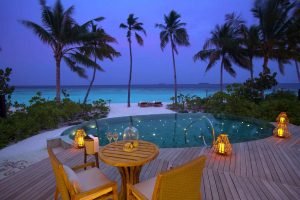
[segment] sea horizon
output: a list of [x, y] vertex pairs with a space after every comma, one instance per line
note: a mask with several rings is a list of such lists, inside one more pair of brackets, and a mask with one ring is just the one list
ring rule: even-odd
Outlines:
[[[171, 98], [174, 94], [174, 88], [173, 84], [134, 84], [131, 88], [131, 102], [136, 103], [142, 101], [152, 101], [171, 102]], [[93, 85], [88, 98], [88, 103], [91, 103], [96, 100], [101, 99], [108, 101], [111, 103], [127, 103], [127, 85]], [[49, 100], [55, 99], [56, 90], [56, 86], [50, 85], [40, 86], [36, 85], [34, 86], [15, 86], [15, 90], [12, 96], [12, 102], [25, 103], [23, 104], [29, 105], [29, 101], [37, 92], [41, 92], [43, 97]], [[178, 95], [181, 94], [193, 96], [194, 95], [198, 96], [202, 98], [210, 96], [219, 91], [220, 86], [219, 84], [203, 83], [199, 83], [197, 84], [178, 84]], [[88, 85], [62, 85], [61, 89], [66, 91], [70, 95], [69, 98], [76, 102], [83, 102], [87, 89]], [[296, 94], [300, 87], [300, 83], [281, 83], [269, 90], [269, 92], [280, 90], [287, 90], [291, 91]], [[224, 89], [228, 84], [224, 84]]]

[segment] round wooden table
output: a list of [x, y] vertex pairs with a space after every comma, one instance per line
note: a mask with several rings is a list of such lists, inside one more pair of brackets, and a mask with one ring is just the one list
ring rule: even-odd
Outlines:
[[146, 163], [156, 158], [159, 153], [159, 149], [155, 144], [145, 141], [139, 140], [139, 145], [135, 150], [131, 152], [127, 152], [123, 150], [124, 144], [132, 141], [125, 140], [127, 141], [120, 141], [109, 144], [105, 146], [101, 149], [99, 153], [99, 158], [105, 163], [117, 167], [120, 173], [122, 180], [121, 191], [119, 195], [120, 199], [126, 199], [127, 191], [127, 183], [134, 184], [139, 183], [139, 177], [141, 170], [142, 166]]

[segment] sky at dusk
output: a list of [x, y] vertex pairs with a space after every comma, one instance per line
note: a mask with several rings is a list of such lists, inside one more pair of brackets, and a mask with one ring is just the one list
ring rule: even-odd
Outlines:
[[[129, 51], [125, 30], [119, 28], [119, 24], [126, 21], [128, 14], [134, 13], [144, 25], [147, 35], [144, 39], [144, 46], [138, 46], [134, 39], [133, 46], [133, 84], [155, 84], [162, 83], [173, 84], [173, 71], [170, 44], [163, 52], [160, 47], [159, 29], [155, 28], [155, 23], [163, 23], [163, 15], [168, 13], [173, 9], [182, 15], [182, 21], [187, 23], [186, 28], [190, 38], [191, 47], [178, 47], [179, 54], [175, 56], [176, 61], [179, 84], [211, 83], [219, 83], [220, 77], [220, 62], [215, 67], [205, 74], [206, 62], [201, 61], [194, 63], [192, 58], [195, 53], [202, 49], [205, 40], [210, 37], [210, 33], [216, 25], [223, 23], [225, 14], [233, 12], [239, 13], [248, 25], [256, 22], [250, 10], [255, 0], [127, 0], [62, 0], [64, 7], [75, 6], [74, 18], [80, 24], [97, 17], [102, 16], [106, 19], [98, 24], [108, 33], [117, 39], [118, 43], [113, 45], [117, 51], [121, 52], [121, 56], [113, 61], [104, 61], [100, 63], [106, 72], [97, 72], [95, 85], [108, 85], [127, 84], [129, 69]], [[0, 46], [2, 50], [0, 54], [0, 68], [9, 67], [13, 68], [13, 73], [11, 83], [15, 85], [55, 85], [55, 64], [51, 48], [45, 44], [30, 30], [20, 24], [18, 20], [31, 20], [41, 25], [39, 0], [0, 0]], [[91, 69], [87, 69], [88, 79], [80, 78], [70, 70], [62, 60], [61, 71], [61, 85], [87, 85], [91, 77]], [[286, 65], [285, 76], [278, 74], [277, 78], [280, 83], [297, 83], [296, 71], [294, 65]], [[242, 82], [250, 76], [249, 72], [234, 66], [237, 72], [236, 79], [224, 72], [224, 83]], [[256, 76], [262, 69], [262, 60], [257, 58], [254, 63]], [[276, 63], [270, 62], [271, 72], [279, 71]], [[48, 0], [46, 4], [52, 6], [56, 0]]]

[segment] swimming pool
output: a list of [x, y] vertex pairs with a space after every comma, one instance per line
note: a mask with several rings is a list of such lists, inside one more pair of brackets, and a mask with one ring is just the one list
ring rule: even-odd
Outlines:
[[100, 145], [102, 146], [110, 143], [106, 137], [106, 132], [119, 133], [119, 140], [122, 139], [122, 134], [125, 128], [131, 125], [137, 128], [139, 132], [139, 139], [149, 141], [155, 143], [161, 148], [191, 147], [200, 146], [211, 145], [213, 140], [213, 129], [217, 138], [219, 133], [227, 133], [231, 143], [236, 143], [265, 138], [271, 136], [274, 126], [267, 122], [251, 118], [244, 118], [227, 115], [216, 115], [205, 113], [178, 113], [174, 114], [161, 114], [112, 118], [107, 118], [86, 122], [82, 124], [74, 126], [64, 131], [61, 135], [68, 135], [73, 140], [75, 132], [78, 128], [83, 128], [87, 134], [91, 134], [100, 138]]

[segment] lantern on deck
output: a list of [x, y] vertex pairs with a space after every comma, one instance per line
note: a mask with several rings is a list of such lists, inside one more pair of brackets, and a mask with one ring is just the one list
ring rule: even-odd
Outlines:
[[76, 148], [80, 148], [84, 147], [84, 138], [86, 135], [85, 131], [82, 129], [78, 129], [75, 133], [74, 143], [74, 147]]
[[282, 112], [277, 116], [276, 121], [279, 125], [279, 123], [283, 124], [287, 124], [289, 122], [286, 112]]
[[217, 139], [214, 143], [213, 147], [215, 152], [222, 155], [231, 154], [232, 150], [232, 147], [229, 141], [228, 136], [227, 134], [220, 134], [217, 138]]
[[285, 138], [290, 136], [290, 133], [288, 129], [288, 123], [289, 121], [286, 113], [285, 112], [281, 112], [276, 119], [277, 123], [277, 127], [274, 129], [273, 134], [275, 136], [282, 137], [280, 138]]

